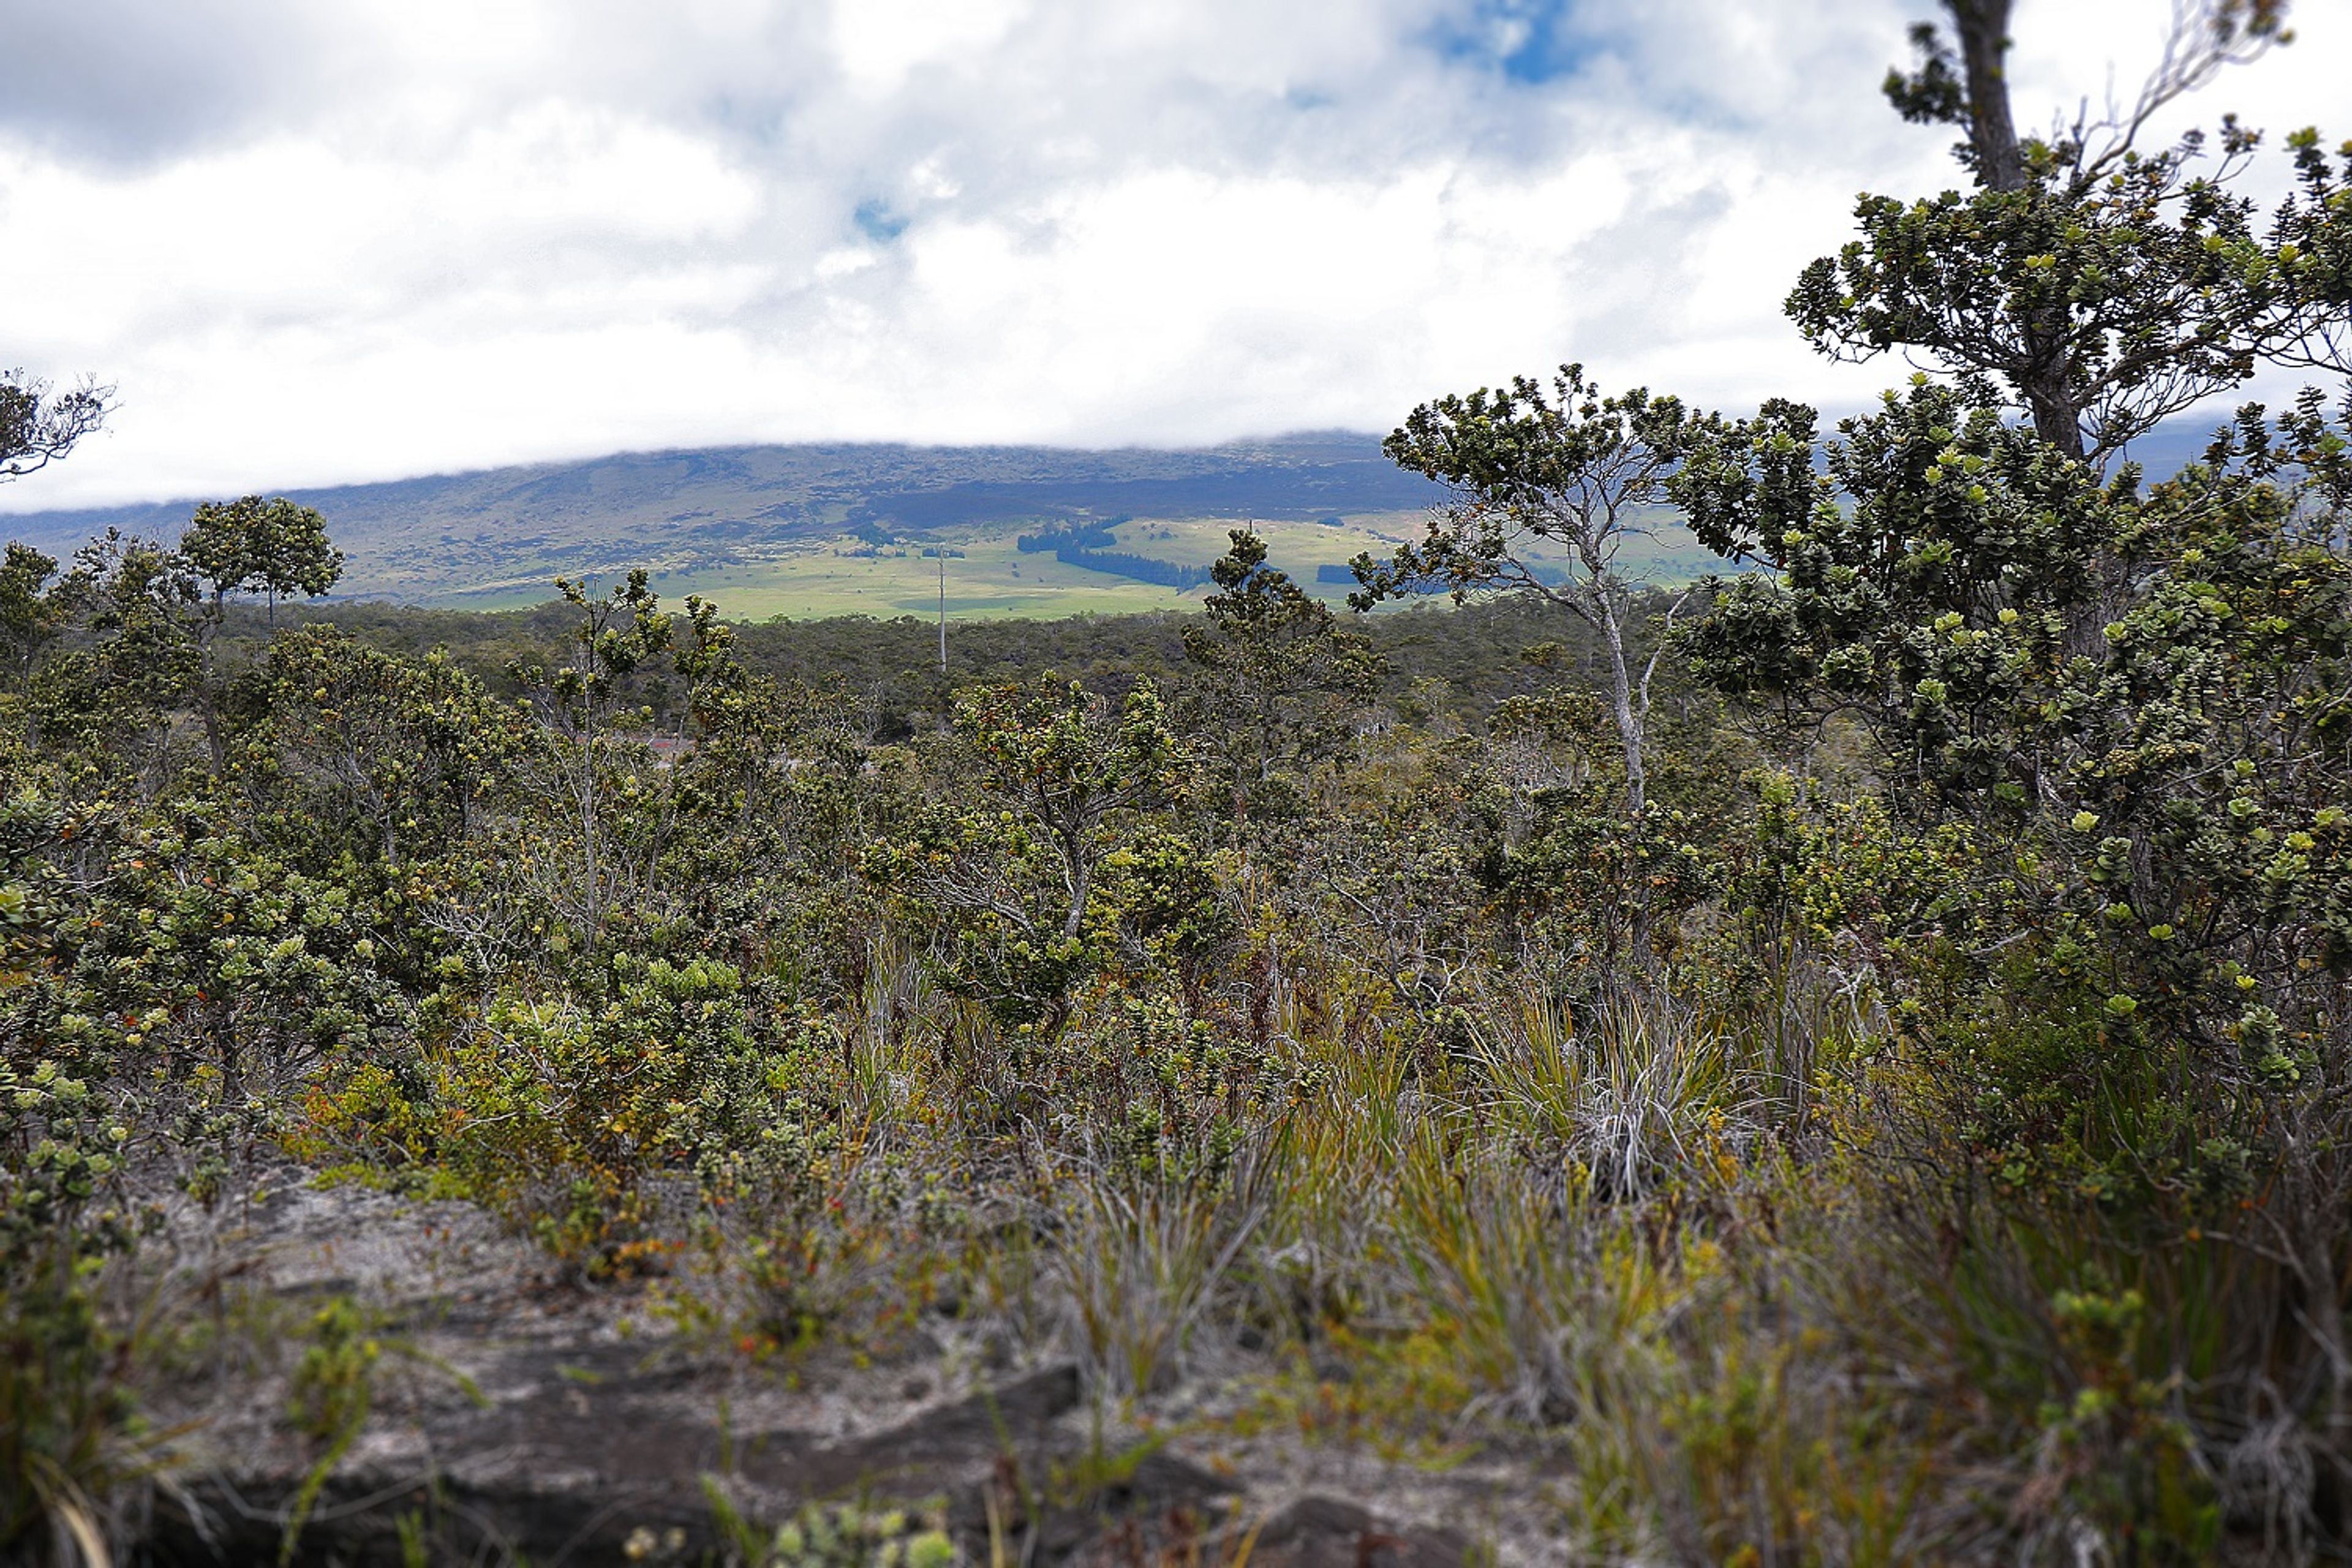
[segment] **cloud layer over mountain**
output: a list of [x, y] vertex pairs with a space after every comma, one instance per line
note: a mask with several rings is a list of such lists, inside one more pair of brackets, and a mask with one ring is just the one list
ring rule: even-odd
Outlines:
[[[1777, 314], [1796, 268], [1839, 241], [1856, 190], [1926, 191], [1954, 182], [1943, 133], [1902, 126], [1875, 96], [1916, 5], [1779, 0], [0, 0], [0, 360], [60, 377], [93, 370], [122, 388], [115, 427], [70, 464], [0, 494], [9, 508], [341, 481], [625, 448], [809, 438], [1177, 444], [1307, 427], [1384, 428], [1421, 397], [1580, 357], [1603, 376], [1734, 404], [1780, 391], [1851, 404], [1895, 374], [1815, 363]], [[2160, 0], [2025, 0], [2021, 14], [2020, 105], [2054, 105], [2137, 80], [2161, 33]], [[2300, 6], [2305, 42], [2231, 79], [2192, 106], [2207, 119], [2233, 105], [2278, 132], [2337, 111], [2352, 0]]]

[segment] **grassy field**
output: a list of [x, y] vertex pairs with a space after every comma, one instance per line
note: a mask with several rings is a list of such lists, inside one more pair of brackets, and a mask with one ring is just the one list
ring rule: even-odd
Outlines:
[[[693, 552], [635, 562], [619, 556], [589, 575], [606, 579], [638, 563], [652, 568], [657, 591], [673, 602], [693, 593], [715, 602], [730, 618], [933, 616], [942, 595], [939, 561], [926, 550], [946, 549], [945, 599], [950, 616], [1050, 617], [1198, 606], [1210, 588], [1175, 589], [1061, 563], [1049, 553], [1021, 553], [1017, 536], [1042, 525], [987, 523], [938, 528], [903, 534], [890, 546], [871, 546], [848, 534], [744, 544], [717, 559]], [[1337, 523], [1284, 520], [1249, 521], [1269, 542], [1271, 563], [1336, 607], [1350, 584], [1318, 582], [1318, 568], [1343, 564], [1363, 551], [1382, 556], [1423, 529], [1420, 512], [1387, 512], [1342, 517]], [[1187, 564], [1209, 565], [1228, 548], [1234, 518], [1138, 518], [1117, 527], [1120, 551]], [[1717, 563], [1669, 521], [1654, 538], [1637, 541], [1627, 551], [1628, 568], [1666, 584], [1693, 580]], [[509, 609], [548, 597], [546, 579], [533, 576], [429, 594], [423, 602], [448, 607]]]

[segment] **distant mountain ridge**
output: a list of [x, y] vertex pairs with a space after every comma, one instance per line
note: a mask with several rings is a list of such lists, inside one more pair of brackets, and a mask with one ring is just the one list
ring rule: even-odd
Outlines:
[[[543, 601], [556, 575], [607, 578], [642, 565], [669, 598], [700, 591], [731, 614], [919, 614], [944, 597], [973, 613], [1038, 616], [1192, 604], [1231, 522], [1254, 521], [1275, 537], [1275, 563], [1335, 603], [1353, 582], [1343, 563], [1363, 550], [1383, 556], [1445, 492], [1390, 463], [1370, 433], [1318, 432], [1192, 449], [818, 444], [730, 447], [637, 453], [285, 492], [323, 511], [349, 564], [338, 595], [486, 608]], [[196, 501], [193, 500], [0, 515], [0, 538], [23, 539], [62, 559], [110, 526], [151, 537], [176, 538]], [[1667, 514], [1631, 562], [1654, 582], [1690, 581], [1721, 566]], [[2132, 455], [2160, 477], [2202, 451], [2212, 421], [2198, 416], [2171, 422], [2137, 443]], [[1078, 524], [1100, 533], [1090, 552], [1024, 553], [1016, 539]], [[947, 551], [953, 594], [923, 562]]]
[[[1319, 432], [1198, 449], [918, 447], [839, 444], [739, 447], [636, 453], [382, 482], [282, 491], [322, 511], [349, 559], [345, 594], [436, 600], [568, 572], [609, 571], [637, 563], [689, 572], [751, 546], [827, 536], [864, 525], [919, 538], [933, 530], [1115, 516], [1290, 519], [1416, 510], [1441, 499], [1438, 488], [1388, 463], [1370, 434]], [[0, 519], [0, 532], [62, 556], [108, 528], [175, 538], [196, 501], [190, 500], [21, 513]]]

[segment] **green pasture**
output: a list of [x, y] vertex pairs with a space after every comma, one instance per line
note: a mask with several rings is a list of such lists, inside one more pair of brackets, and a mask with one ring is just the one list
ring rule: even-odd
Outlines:
[[[942, 590], [940, 561], [925, 550], [946, 549], [945, 595], [949, 615], [1044, 618], [1197, 606], [1211, 589], [1178, 590], [1059, 562], [1050, 553], [1022, 553], [1017, 537], [1050, 525], [1039, 522], [965, 525], [904, 533], [890, 546], [871, 546], [849, 535], [750, 542], [719, 554], [652, 551], [597, 563], [587, 575], [614, 579], [637, 564], [650, 569], [658, 591], [672, 603], [698, 594], [735, 619], [937, 614]], [[1337, 523], [1215, 518], [1140, 518], [1120, 524], [1115, 531], [1120, 551], [1181, 563], [1208, 566], [1227, 550], [1232, 529], [1250, 526], [1268, 541], [1270, 563], [1336, 606], [1349, 585], [1317, 582], [1318, 567], [1345, 563], [1361, 552], [1383, 555], [1423, 528], [1422, 513], [1348, 515]], [[1629, 542], [1622, 561], [1628, 570], [1669, 584], [1699, 577], [1717, 563], [1669, 518], [1655, 536]], [[520, 575], [485, 583], [437, 584], [417, 597], [431, 605], [483, 609], [521, 607], [549, 596], [546, 581]]]

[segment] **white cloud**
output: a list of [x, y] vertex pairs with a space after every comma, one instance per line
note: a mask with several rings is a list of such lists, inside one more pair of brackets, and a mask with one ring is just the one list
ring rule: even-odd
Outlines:
[[[1841, 240], [1854, 192], [1952, 184], [1945, 134], [1901, 126], [1874, 92], [1915, 5], [1684, 0], [1567, 11], [1529, 0], [118, 0], [59, 8], [0, 0], [16, 47], [0, 81], [0, 362], [117, 381], [125, 403], [110, 431], [68, 464], [0, 493], [9, 509], [308, 484], [662, 445], [826, 438], [1179, 443], [1320, 426], [1384, 428], [1421, 397], [1580, 357], [1600, 376], [1735, 405], [1780, 391], [1852, 404], [1889, 377], [1812, 359], [1777, 312], [1797, 267]], [[2162, 0], [2028, 0], [2019, 19], [2021, 101], [2054, 104], [2142, 69], [2162, 23]], [[2204, 94], [2198, 113], [2242, 102], [2280, 131], [2336, 110], [2352, 0], [2305, 0], [2300, 43]]]
[[832, 26], [834, 46], [848, 81], [863, 94], [880, 96], [903, 87], [909, 74], [922, 66], [961, 61], [967, 68], [983, 63], [988, 51], [1030, 8], [1023, 0], [835, 0]]

